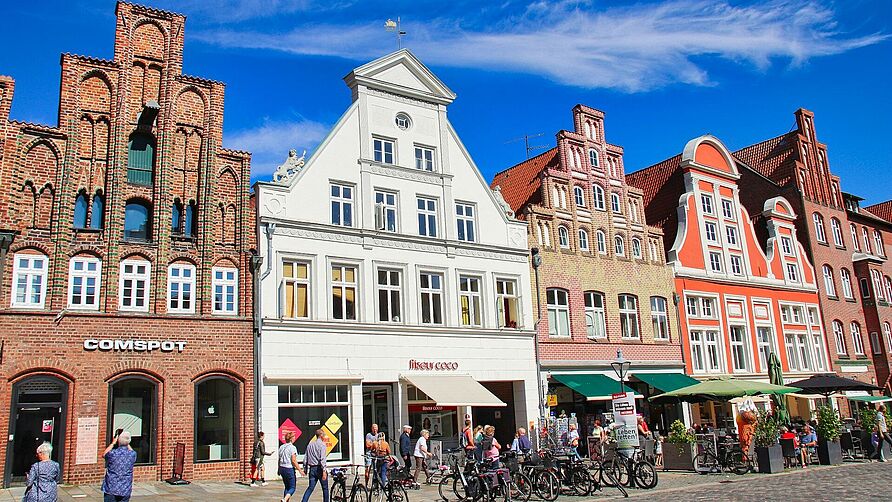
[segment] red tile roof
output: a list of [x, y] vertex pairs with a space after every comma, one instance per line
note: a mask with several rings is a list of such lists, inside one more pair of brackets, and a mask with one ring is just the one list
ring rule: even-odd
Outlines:
[[682, 172], [679, 168], [682, 155], [680, 154], [648, 167], [626, 175], [626, 181], [629, 185], [642, 189], [646, 220], [648, 224], [662, 229], [664, 233], [664, 242], [667, 250], [671, 247], [677, 232], [677, 210], [679, 198], [685, 190]]
[[538, 190], [541, 184], [540, 173], [548, 167], [555, 167], [559, 164], [558, 149], [555, 147], [535, 157], [529, 159], [496, 174], [490, 187], [500, 186], [503, 197], [517, 215], [522, 216], [522, 208], [526, 205], [541, 200]]
[[874, 205], [864, 207], [867, 211], [880, 218], [889, 222], [892, 222], [892, 200], [888, 200]]
[[785, 186], [791, 181], [794, 174], [794, 166], [797, 131], [793, 131], [743, 148], [732, 154], [745, 163], [758, 173], [781, 186]]

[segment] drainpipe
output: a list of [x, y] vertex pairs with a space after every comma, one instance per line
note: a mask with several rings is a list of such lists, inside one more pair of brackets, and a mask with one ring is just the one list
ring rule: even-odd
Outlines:
[[[276, 227], [276, 223], [267, 223], [265, 226], [267, 258], [254, 254], [251, 259], [251, 267], [253, 275], [254, 288], [253, 303], [254, 324], [253, 333], [254, 361], [254, 404], [255, 432], [262, 430], [261, 409], [261, 393], [262, 385], [261, 362], [261, 345], [260, 341], [262, 320], [262, 314], [260, 308], [260, 294], [262, 281], [271, 273], [272, 263], [272, 238]], [[257, 275], [264, 261], [266, 262], [266, 270], [261, 274]]]

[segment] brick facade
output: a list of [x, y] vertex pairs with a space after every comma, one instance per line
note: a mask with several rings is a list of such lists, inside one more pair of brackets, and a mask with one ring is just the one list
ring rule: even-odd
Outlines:
[[[127, 376], [137, 376], [155, 384], [154, 460], [137, 468], [137, 480], [159, 480], [171, 476], [175, 443], [186, 443], [185, 479], [245, 479], [254, 428], [254, 397], [251, 258], [254, 214], [249, 196], [250, 154], [222, 148], [224, 84], [182, 74], [184, 15], [118, 2], [113, 61], [67, 54], [61, 56], [61, 86], [58, 125], [54, 127], [9, 120], [15, 80], [0, 76], [0, 285], [0, 331], [2, 338], [0, 409], [11, 410], [18, 387], [36, 375], [51, 375], [67, 389], [54, 456], [62, 461], [64, 482], [82, 483], [100, 480], [104, 470], [101, 459], [77, 458], [77, 449], [96, 441], [100, 454], [111, 437], [109, 396], [112, 384]], [[196, 437], [196, 383], [212, 376], [222, 376], [235, 385], [235, 461], [195, 462]], [[91, 309], [75, 303], [69, 269], [72, 258], [97, 260], [99, 282]], [[183, 351], [86, 350], [87, 339], [185, 341]], [[182, 292], [187, 312], [169, 313], [168, 266], [192, 266], [191, 295]], [[145, 302], [138, 301], [138, 283], [120, 277], [123, 259], [149, 263]], [[19, 267], [34, 258], [43, 270], [41, 282], [17, 284]], [[215, 266], [236, 271], [233, 290], [212, 279]], [[99, 434], [78, 436], [79, 420], [98, 416]], [[0, 455], [9, 484], [12, 441], [0, 443]], [[0, 416], [0, 429], [14, 433], [15, 423], [5, 411]], [[133, 312], [122, 310], [123, 296], [132, 294]], [[125, 209], [139, 225], [125, 231]], [[234, 307], [228, 309], [227, 292], [234, 293]], [[140, 173], [136, 168], [142, 158], [148, 167]], [[147, 219], [142, 224], [139, 211], [147, 209]], [[215, 284], [219, 289], [215, 308]]]

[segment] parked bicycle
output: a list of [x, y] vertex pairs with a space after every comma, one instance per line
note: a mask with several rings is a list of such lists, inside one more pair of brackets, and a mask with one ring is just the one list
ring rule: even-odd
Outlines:
[[559, 482], [559, 492], [565, 489], [570, 493], [581, 496], [589, 495], [595, 488], [595, 481], [581, 459], [566, 450], [562, 449], [554, 451], [546, 450], [542, 450], [538, 453], [542, 458], [545, 468], [556, 475]]
[[701, 442], [699, 451], [694, 461], [695, 470], [701, 474], [720, 473], [726, 470], [741, 475], [754, 470], [753, 461], [741, 448], [739, 443], [731, 435], [716, 444], [712, 441]]
[[389, 476], [386, 482], [381, 478], [381, 469], [382, 463], [390, 461], [390, 457], [371, 456], [371, 465], [373, 474], [368, 492], [368, 498], [369, 502], [408, 502], [408, 494], [400, 481], [393, 478], [396, 476]]
[[601, 483], [607, 486], [616, 486], [637, 487], [645, 489], [651, 489], [657, 486], [658, 480], [657, 470], [652, 462], [645, 458], [644, 451], [639, 447], [635, 447], [631, 454], [626, 454], [620, 449], [613, 449], [614, 453], [611, 459], [601, 463], [601, 467], [599, 475]]
[[368, 491], [361, 479], [360, 472], [363, 466], [348, 466], [353, 469], [354, 473], [353, 481], [348, 492], [347, 489], [347, 468], [334, 468], [330, 470], [333, 484], [330, 498], [332, 502], [368, 502]]

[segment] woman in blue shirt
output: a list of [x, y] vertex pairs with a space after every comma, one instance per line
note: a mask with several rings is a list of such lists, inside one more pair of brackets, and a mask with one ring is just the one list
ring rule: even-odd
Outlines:
[[51, 443], [43, 442], [37, 449], [38, 462], [34, 463], [27, 475], [27, 486], [25, 494], [23, 498], [23, 502], [55, 502], [57, 499], [57, 485], [61, 477], [60, 467], [58, 463], [50, 459], [52, 451]]
[[128, 431], [119, 430], [117, 435], [104, 451], [103, 457], [106, 461], [106, 473], [102, 485], [102, 491], [104, 495], [104, 502], [128, 502], [131, 496], [133, 480], [133, 471], [136, 460], [138, 454], [130, 447], [131, 435]]

